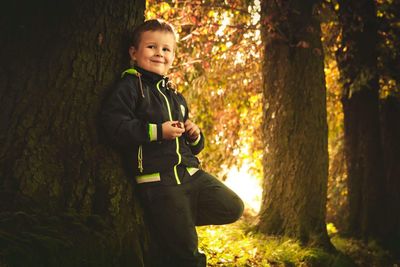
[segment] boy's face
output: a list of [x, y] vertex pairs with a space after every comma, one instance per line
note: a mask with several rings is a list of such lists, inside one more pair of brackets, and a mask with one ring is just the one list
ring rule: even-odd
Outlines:
[[148, 71], [156, 73], [160, 75], [166, 75], [168, 71], [172, 64], [174, 57], [175, 39], [173, 34], [169, 32], [161, 31], [146, 31], [142, 33], [138, 47], [139, 48], [130, 47], [129, 52], [131, 59], [135, 61], [138, 66]]

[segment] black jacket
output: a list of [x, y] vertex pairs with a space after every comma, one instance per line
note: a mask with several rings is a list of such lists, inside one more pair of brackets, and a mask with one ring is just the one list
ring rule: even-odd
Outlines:
[[159, 172], [170, 171], [177, 165], [199, 168], [199, 161], [195, 156], [204, 148], [204, 137], [202, 133], [196, 144], [190, 143], [184, 134], [175, 140], [163, 140], [161, 124], [166, 121], [176, 120], [184, 123], [189, 117], [189, 110], [186, 101], [182, 95], [170, 88], [170, 84], [167, 78], [151, 72], [135, 67], [124, 72], [123, 77], [117, 84], [103, 106], [101, 114], [101, 122], [111, 143], [122, 152], [129, 163], [134, 176]]

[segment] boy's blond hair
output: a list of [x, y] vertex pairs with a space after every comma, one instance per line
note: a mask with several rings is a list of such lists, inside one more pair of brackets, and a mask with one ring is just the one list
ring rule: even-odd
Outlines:
[[168, 32], [172, 33], [176, 41], [177, 38], [176, 33], [173, 26], [165, 21], [164, 21], [160, 19], [152, 19], [146, 21], [135, 28], [132, 34], [132, 38], [131, 45], [137, 49], [140, 43], [142, 33], [148, 31], [159, 31]]

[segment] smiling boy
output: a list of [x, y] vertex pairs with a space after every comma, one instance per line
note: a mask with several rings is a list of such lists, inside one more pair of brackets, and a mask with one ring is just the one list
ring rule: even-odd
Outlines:
[[148, 20], [134, 29], [132, 45], [128, 50], [133, 67], [123, 72], [123, 77], [105, 104], [102, 111], [102, 124], [112, 144], [119, 149], [128, 164], [129, 172], [136, 182], [142, 206], [145, 213], [145, 219], [153, 238], [151, 244], [156, 245], [150, 249], [152, 255], [146, 261], [146, 266], [206, 267], [206, 256], [199, 252], [196, 226], [203, 225], [231, 223], [239, 219], [243, 212], [243, 202], [238, 196], [215, 177], [201, 169], [199, 160], [196, 156], [204, 147], [204, 137], [197, 125], [189, 119], [189, 108], [183, 96], [172, 87], [171, 83], [166, 75], [174, 60], [176, 45], [175, 33], [171, 25], [161, 20]]
[[171, 66], [174, 59], [174, 54], [175, 38], [173, 34], [167, 34], [162, 31], [145, 31], [140, 35], [139, 43], [134, 45], [130, 47], [129, 52], [131, 58], [137, 65], [146, 70], [152, 72], [156, 73], [160, 75], [166, 75], [168, 71]]

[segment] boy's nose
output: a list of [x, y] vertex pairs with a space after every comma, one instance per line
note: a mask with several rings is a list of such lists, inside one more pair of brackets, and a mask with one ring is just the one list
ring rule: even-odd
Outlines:
[[156, 52], [156, 56], [158, 56], [162, 57], [163, 55], [163, 50], [161, 49], [157, 49]]

